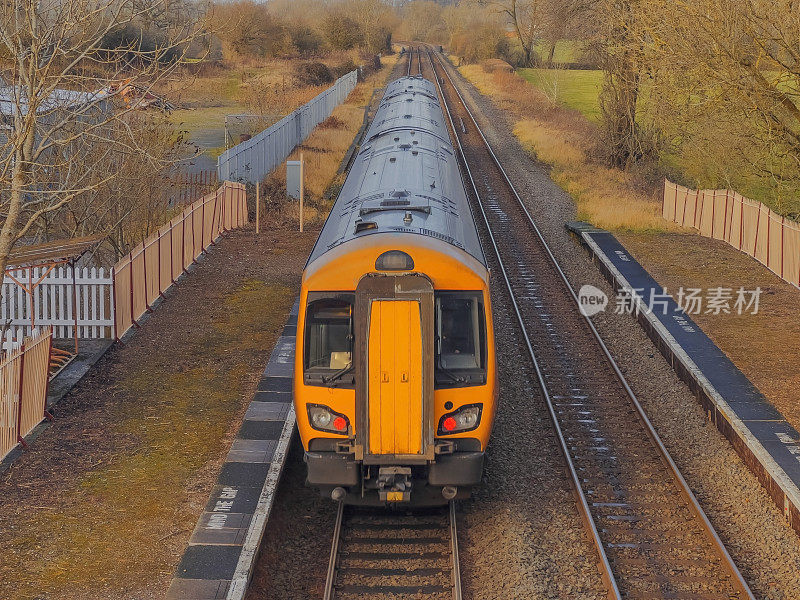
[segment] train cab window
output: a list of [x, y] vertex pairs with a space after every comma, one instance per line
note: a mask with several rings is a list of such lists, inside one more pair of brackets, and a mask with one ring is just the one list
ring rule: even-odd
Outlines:
[[486, 379], [486, 339], [484, 307], [481, 294], [477, 292], [458, 293], [442, 292], [436, 294], [435, 303], [436, 354], [435, 371], [435, 384], [437, 388], [485, 384]]
[[305, 382], [312, 385], [337, 386], [350, 384], [354, 381], [352, 365], [353, 349], [353, 336], [352, 301], [339, 298], [323, 298], [309, 303], [306, 314], [304, 352]]

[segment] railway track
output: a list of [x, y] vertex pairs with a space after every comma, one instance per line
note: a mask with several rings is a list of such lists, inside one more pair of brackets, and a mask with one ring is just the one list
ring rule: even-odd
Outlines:
[[417, 600], [461, 600], [461, 593], [455, 509], [452, 503], [446, 508], [410, 513], [396, 511], [360, 509], [339, 504], [323, 600], [353, 600], [365, 598], [413, 598]]
[[504, 280], [565, 459], [587, 535], [596, 548], [599, 567], [610, 598], [679, 598], [683, 600], [740, 599], [753, 598], [751, 591], [668, 453], [590, 319], [579, 313], [578, 298], [462, 97], [442, 59], [427, 50], [426, 76], [437, 84], [454, 140], [461, 154], [464, 179], [472, 193], [473, 207], [486, 249], [495, 253], [496, 267]]
[[[407, 57], [408, 55], [406, 74], [407, 76], [420, 75], [423, 73], [423, 51], [409, 46]], [[416, 72], [412, 73], [414, 65], [414, 58], [415, 54], [417, 58], [417, 67]]]

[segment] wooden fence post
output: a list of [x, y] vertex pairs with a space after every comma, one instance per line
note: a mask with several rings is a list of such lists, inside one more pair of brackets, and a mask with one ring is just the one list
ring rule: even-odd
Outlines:
[[49, 370], [50, 360], [52, 356], [53, 338], [53, 329], [51, 326], [48, 338], [48, 350], [47, 359], [48, 369], [47, 380], [45, 385], [44, 400], [44, 417], [50, 422], [54, 421], [54, 417], [47, 409], [47, 399], [49, 395], [50, 383], [51, 378], [50, 377]]
[[17, 426], [17, 441], [26, 449], [27, 445], [23, 438], [21, 426], [22, 422], [23, 401], [24, 391], [24, 373], [25, 351], [25, 342], [23, 342], [20, 349], [20, 367], [19, 374], [18, 403]]
[[111, 289], [110, 310], [112, 318], [112, 335], [116, 342], [120, 342], [119, 338], [117, 334], [117, 328], [116, 317], [117, 313], [116, 306], [116, 300], [117, 296], [116, 291], [116, 264], [111, 269], [111, 276], [112, 284]]
[[299, 218], [299, 230], [302, 234], [303, 230], [303, 226], [304, 196], [304, 156], [302, 152], [300, 154], [300, 190], [299, 209], [300, 213]]
[[757, 244], [760, 226], [760, 221], [762, 205], [759, 202], [756, 226], [754, 239], [753, 252], [752, 256], [757, 259]]
[[78, 340], [79, 334], [78, 330], [79, 326], [78, 309], [76, 286], [75, 262], [73, 260], [72, 265], [72, 292], [73, 304], [74, 326], [74, 342], [75, 354], [78, 355]]
[[740, 198], [740, 227], [739, 246], [739, 250], [742, 251], [743, 241], [744, 219], [743, 220], [744, 212], [744, 198]]

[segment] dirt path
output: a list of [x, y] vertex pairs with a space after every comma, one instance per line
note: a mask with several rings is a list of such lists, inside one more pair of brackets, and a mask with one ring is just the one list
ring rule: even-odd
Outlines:
[[57, 406], [56, 421], [0, 479], [0, 599], [146, 599], [162, 597], [202, 507], [262, 370], [298, 291], [302, 266], [319, 231], [266, 230], [257, 241], [252, 230], [229, 233], [174, 290], [126, 346], [113, 349], [78, 387]]

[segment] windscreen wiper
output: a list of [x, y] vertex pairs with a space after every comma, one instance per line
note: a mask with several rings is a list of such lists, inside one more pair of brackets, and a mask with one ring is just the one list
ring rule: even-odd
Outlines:
[[437, 366], [437, 371], [443, 373], [448, 377], [455, 383], [462, 383], [467, 382], [465, 378], [457, 375], [453, 372], [440, 365]]
[[322, 376], [322, 383], [331, 383], [339, 379], [350, 372], [354, 370], [353, 364], [351, 364], [345, 367], [334, 373], [329, 376]]

